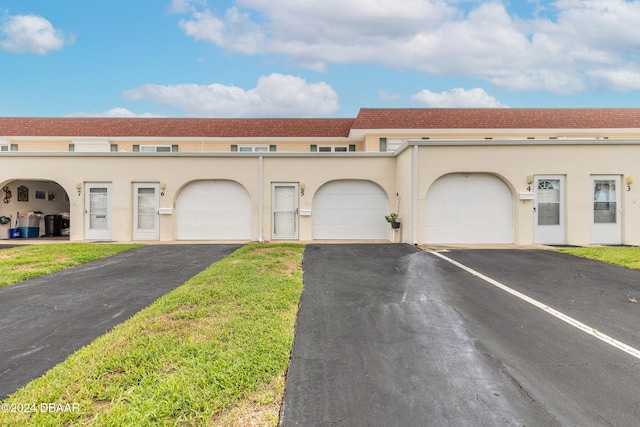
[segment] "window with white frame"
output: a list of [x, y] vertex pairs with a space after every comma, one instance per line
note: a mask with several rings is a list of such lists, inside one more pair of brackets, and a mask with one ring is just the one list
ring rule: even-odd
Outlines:
[[346, 152], [348, 151], [348, 147], [346, 146], [319, 146], [318, 149], [319, 152]]
[[179, 152], [179, 145], [140, 145], [134, 144], [132, 148], [133, 148], [133, 152], [141, 152], [150, 153], [155, 152], [160, 153]]
[[143, 152], [171, 152], [173, 148], [169, 145], [170, 146], [140, 146], [140, 151]]
[[356, 144], [342, 145], [324, 145], [310, 144], [310, 152], [322, 152], [326, 153], [333, 152], [337, 153], [350, 152], [356, 152]]
[[16, 144], [11, 144], [9, 141], [5, 140], [0, 140], [0, 152], [18, 151], [18, 145]]
[[275, 144], [267, 145], [245, 145], [231, 144], [230, 148], [232, 152], [242, 152], [246, 153], [263, 152], [275, 152], [277, 148]]
[[269, 145], [251, 146], [239, 145], [238, 147], [238, 151], [241, 152], [268, 152], [269, 150]]

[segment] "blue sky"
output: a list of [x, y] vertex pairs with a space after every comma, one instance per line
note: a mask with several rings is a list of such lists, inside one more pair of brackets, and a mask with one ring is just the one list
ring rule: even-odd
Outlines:
[[354, 117], [360, 107], [640, 107], [640, 1], [606, 0], [511, 1], [469, 0], [213, 0], [113, 0], [106, 2], [79, 0], [4, 0], [0, 6], [0, 116], [23, 116], [304, 117]]

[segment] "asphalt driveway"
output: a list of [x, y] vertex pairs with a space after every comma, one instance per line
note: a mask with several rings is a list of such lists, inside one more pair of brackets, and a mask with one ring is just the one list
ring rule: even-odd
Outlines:
[[[593, 426], [612, 425], [625, 426], [640, 425], [640, 360], [611, 346], [437, 256], [406, 245], [308, 245], [304, 257], [304, 292], [302, 296], [293, 351], [288, 374], [282, 418], [282, 426], [477, 426], [570, 425]], [[640, 304], [629, 303], [625, 295], [640, 295], [640, 273], [548, 251], [505, 250], [501, 251], [457, 250], [444, 254], [552, 306], [633, 346], [640, 346], [636, 325], [640, 316]]]
[[193, 245], [150, 245], [76, 267], [0, 289], [0, 400], [30, 381], [38, 377], [72, 353], [95, 339], [148, 305], [164, 294], [177, 287], [213, 263], [227, 256], [240, 245], [218, 245], [197, 244]]

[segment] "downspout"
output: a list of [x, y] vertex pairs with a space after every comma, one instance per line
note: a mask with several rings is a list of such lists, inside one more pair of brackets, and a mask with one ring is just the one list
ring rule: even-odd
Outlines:
[[259, 223], [258, 238], [258, 243], [264, 243], [263, 236], [263, 157], [261, 154], [259, 157], [259, 169], [258, 171], [259, 175], [258, 208], [258, 219]]
[[418, 164], [419, 164], [418, 160], [419, 146], [414, 144], [413, 149], [413, 165], [412, 200], [412, 241], [414, 245], [418, 245], [418, 228], [417, 230], [418, 222]]

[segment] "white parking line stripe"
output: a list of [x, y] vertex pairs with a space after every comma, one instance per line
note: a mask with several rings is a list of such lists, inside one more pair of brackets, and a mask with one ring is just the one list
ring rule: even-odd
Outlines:
[[597, 329], [584, 324], [530, 297], [515, 290], [456, 261], [436, 251], [429, 252], [485, 281], [525, 301], [567, 323], [599, 339], [604, 342], [633, 356], [640, 359], [640, 351], [607, 335], [597, 331]]

